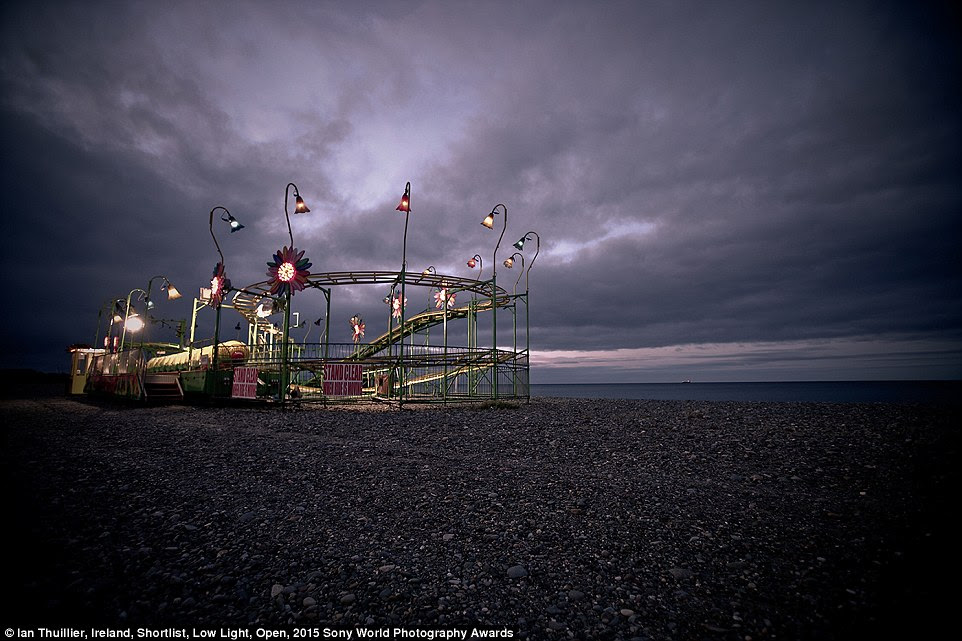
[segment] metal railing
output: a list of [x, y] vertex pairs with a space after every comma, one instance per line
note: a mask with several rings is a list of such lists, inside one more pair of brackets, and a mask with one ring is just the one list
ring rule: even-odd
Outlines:
[[[221, 382], [202, 387], [207, 393], [219, 398], [229, 397], [236, 368], [256, 369], [256, 400], [279, 401], [281, 380], [289, 381], [286, 397], [296, 401], [315, 401], [329, 403], [371, 401], [435, 402], [529, 398], [529, 360], [527, 351], [495, 350], [488, 348], [441, 345], [407, 345], [402, 365], [397, 353], [387, 349], [370, 356], [363, 344], [343, 343], [288, 344], [287, 377], [282, 376], [285, 362], [281, 344], [251, 346], [244, 357], [221, 357], [214, 371], [210, 361], [200, 359], [201, 350], [193, 350], [198, 358], [185, 359], [181, 376], [197, 375]], [[142, 396], [146, 357], [144, 350], [134, 348], [120, 352], [96, 356], [91, 369], [91, 377], [103, 392], [137, 398]]]
[[[529, 398], [528, 357], [527, 351], [517, 352], [470, 347], [407, 345], [402, 367], [397, 354], [387, 351], [370, 356], [363, 352], [364, 346], [351, 343], [319, 343], [315, 344], [291, 344], [287, 363], [290, 383], [288, 393], [292, 399], [304, 401], [347, 402], [402, 399], [406, 402], [443, 402], [449, 400], [524, 399]], [[281, 345], [253, 347], [250, 356], [245, 362], [223, 363], [221, 370], [241, 366], [256, 368], [258, 375], [257, 398], [268, 400], [279, 399], [279, 385], [284, 358]]]

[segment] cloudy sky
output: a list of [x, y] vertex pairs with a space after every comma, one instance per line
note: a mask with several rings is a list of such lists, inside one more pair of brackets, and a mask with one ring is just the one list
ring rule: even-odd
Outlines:
[[[478, 223], [499, 202], [510, 212], [498, 263], [525, 231], [539, 232], [542, 250], [529, 275], [534, 382], [889, 379], [962, 378], [962, 112], [959, 14], [941, 2], [398, 1], [31, 2], [4, 2], [0, 43], [0, 127], [2, 131], [2, 271], [7, 293], [0, 366], [64, 371], [67, 344], [94, 341], [100, 306], [163, 274], [186, 295], [180, 301], [158, 301], [157, 318], [189, 318], [192, 300], [219, 259], [207, 228], [210, 209], [224, 205], [247, 227], [235, 235], [214, 222], [234, 285], [262, 282], [271, 254], [289, 241], [283, 213], [285, 186], [294, 181], [313, 212], [292, 219], [295, 244], [313, 260], [312, 271], [399, 270], [404, 217], [394, 209], [407, 180], [413, 185], [407, 255], [409, 268], [470, 276], [465, 260], [477, 252], [489, 277], [503, 216], [492, 233]], [[386, 326], [383, 287], [335, 291], [331, 339], [349, 341], [351, 313], [364, 313], [372, 332]], [[323, 297], [316, 291], [298, 294], [293, 308], [312, 320], [323, 313]], [[511, 289], [517, 272], [499, 267], [498, 283]], [[205, 309], [197, 336], [212, 334]]]

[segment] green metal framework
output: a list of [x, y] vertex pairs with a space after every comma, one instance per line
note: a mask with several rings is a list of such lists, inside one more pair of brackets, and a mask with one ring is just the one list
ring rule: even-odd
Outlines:
[[[201, 359], [188, 355], [183, 373], [185, 391], [200, 390], [215, 398], [231, 398], [233, 375], [236, 367], [257, 368], [257, 400], [282, 403], [294, 402], [355, 403], [363, 401], [434, 402], [529, 398], [529, 349], [518, 349], [517, 328], [518, 301], [527, 313], [527, 293], [511, 294], [490, 282], [433, 273], [413, 274], [405, 271], [321, 272], [310, 275], [308, 287], [320, 290], [326, 297], [324, 341], [304, 344], [290, 340], [288, 330], [263, 341], [265, 327], [274, 327], [257, 313], [264, 300], [273, 299], [289, 321], [289, 300], [271, 296], [268, 280], [236, 290], [230, 303], [221, 305], [239, 313], [250, 324], [243, 358], [226, 358], [222, 349], [213, 352], [221, 357]], [[445, 288], [449, 293], [472, 296], [465, 303], [444, 309], [427, 309], [393, 324], [390, 320], [385, 332], [364, 343], [332, 343], [328, 341], [332, 290], [338, 286], [386, 284], [395, 287]], [[478, 314], [496, 314], [498, 310], [511, 310], [515, 329], [512, 349], [478, 346]], [[361, 384], [348, 389], [329, 380], [337, 365], [361, 365]], [[452, 344], [455, 327], [466, 331], [466, 345]], [[430, 345], [431, 329], [441, 327], [440, 341]], [[194, 315], [208, 306], [203, 301], [194, 301]], [[160, 371], [161, 365], [150, 361], [147, 371]], [[188, 352], [196, 351], [193, 333]]]

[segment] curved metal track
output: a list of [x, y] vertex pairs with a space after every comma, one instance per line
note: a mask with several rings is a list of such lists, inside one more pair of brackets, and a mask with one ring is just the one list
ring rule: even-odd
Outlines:
[[[403, 328], [399, 326], [382, 334], [359, 348], [351, 357], [362, 360], [371, 357], [390, 346], [395, 344], [414, 333], [443, 324], [445, 320], [445, 310], [425, 310], [406, 319]], [[470, 313], [474, 313], [490, 310], [493, 306], [490, 298], [480, 300], [465, 306], [449, 308], [446, 313], [446, 320], [451, 321], [464, 318]], [[510, 299], [507, 295], [496, 299], [497, 307], [504, 307], [510, 304]]]
[[[500, 299], [509, 297], [508, 291], [496, 286], [493, 293], [491, 281], [481, 281], [462, 277], [431, 273], [424, 275], [419, 272], [405, 272], [404, 285], [436, 288], [445, 287], [454, 293], [467, 292], [476, 293], [489, 298], [495, 296], [499, 302], [498, 306], [504, 306]], [[387, 284], [402, 284], [401, 272], [391, 271], [361, 271], [359, 272], [325, 272], [309, 275], [307, 287], [322, 288], [344, 285]], [[265, 280], [237, 290], [232, 300], [232, 306], [250, 322], [254, 323], [257, 318], [255, 310], [263, 299], [270, 297], [270, 283]]]

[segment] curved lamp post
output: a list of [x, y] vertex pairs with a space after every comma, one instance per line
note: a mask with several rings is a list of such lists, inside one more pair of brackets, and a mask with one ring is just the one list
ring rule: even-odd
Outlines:
[[470, 268], [474, 269], [477, 265], [479, 269], [479, 274], [478, 278], [479, 282], [482, 279], [481, 274], [483, 270], [483, 261], [480, 255], [476, 254], [467, 261], [466, 265]]
[[525, 274], [526, 284], [526, 294], [528, 291], [528, 279], [527, 275], [530, 271], [540, 251], [540, 237], [538, 233], [534, 231], [529, 231], [520, 239], [513, 244], [513, 246], [520, 251], [524, 250], [525, 241], [529, 239], [529, 236], [534, 236], [536, 240], [536, 249], [535, 254]]
[[507, 268], [512, 269], [515, 261], [515, 257], [520, 258], [521, 262], [521, 270], [515, 284], [514, 289], [515, 294], [519, 283], [521, 278], [524, 274], [525, 264], [525, 260], [523, 254], [515, 252], [508, 258], [503, 261], [503, 265]]
[[307, 213], [311, 211], [307, 206], [304, 200], [300, 195], [297, 186], [291, 182], [285, 187], [284, 210], [288, 228], [291, 247], [293, 247], [293, 239], [288, 210], [288, 205], [290, 194], [290, 188], [294, 188], [295, 207], [294, 214]]
[[[477, 336], [476, 315], [476, 308], [475, 310], [476, 300], [475, 295], [472, 291], [472, 298], [469, 304], [468, 327], [468, 349], [477, 347], [476, 334]], [[479, 270], [478, 281], [482, 281], [483, 263], [482, 257], [478, 254], [474, 254], [466, 263], [469, 268], [473, 269], [477, 266]]]
[[[282, 361], [278, 395], [279, 402], [284, 403], [287, 392], [289, 373], [289, 342], [291, 298], [293, 291], [290, 285], [284, 288], [285, 303], [281, 355]], [[294, 251], [294, 244], [288, 209], [291, 188], [293, 188], [294, 202], [294, 214], [307, 213], [311, 212], [304, 200], [300, 195], [297, 187], [292, 181], [285, 186], [284, 208], [289, 234], [291, 256], [297, 261]], [[289, 262], [285, 262], [279, 267], [287, 273], [277, 273], [286, 284], [292, 281], [295, 275], [295, 267]], [[310, 266], [309, 261], [305, 265]]]
[[502, 231], [493, 253], [493, 268], [491, 294], [492, 312], [492, 341], [493, 345], [492, 354], [494, 373], [492, 386], [494, 399], [498, 397], [497, 341], [497, 312], [496, 289], [497, 252], [499, 248], [505, 232], [508, 220], [508, 208], [502, 203], [498, 203], [483, 220], [480, 224], [489, 229], [493, 229], [496, 214], [499, 207], [503, 209], [504, 217]]
[[110, 318], [105, 336], [104, 343], [105, 354], [110, 351], [110, 337], [114, 323], [118, 323], [123, 321], [123, 313], [122, 309], [123, 299], [109, 299], [103, 303], [98, 313], [98, 322], [93, 347], [97, 348], [100, 341], [99, 334], [104, 313], [106, 312], [110, 314]]
[[[153, 281], [159, 278], [163, 280], [162, 289], [167, 292], [167, 296], [168, 300], [175, 300], [181, 298], [182, 296], [175, 286], [169, 280], [165, 275], [157, 275], [149, 279], [146, 291], [145, 305], [148, 312], [153, 305], [150, 295]], [[141, 337], [141, 344], [145, 343], [149, 328], [149, 322]]]
[[134, 292], [139, 292], [145, 296], [148, 294], [145, 290], [138, 288], [134, 288], [127, 294], [124, 312], [123, 329], [120, 344], [119, 351], [123, 351], [125, 343], [125, 339], [127, 331], [136, 332], [143, 328], [143, 319], [139, 323], [132, 319], [139, 319], [135, 310], [133, 315], [131, 315], [131, 298]]
[[[515, 261], [515, 256], [521, 259], [521, 268], [512, 293], [512, 298], [513, 342], [513, 352], [515, 361], [515, 365], [512, 369], [513, 395], [517, 396], [517, 311], [517, 287], [522, 276], [525, 272], [524, 266], [525, 262], [524, 255], [519, 252], [515, 252], [502, 263], [507, 269], [512, 269]], [[527, 296], [525, 300], [527, 305]]]
[[406, 246], [409, 218], [411, 211], [411, 183], [407, 182], [403, 193], [396, 211], [405, 212], [405, 222], [402, 249], [402, 265], [400, 278], [401, 282], [400, 307], [399, 372], [399, 404], [403, 403], [405, 375], [404, 366], [404, 328], [406, 308]]
[[[224, 206], [215, 206], [209, 212], [209, 230], [220, 258], [220, 262], [215, 265], [211, 281], [211, 298], [209, 302], [215, 309], [215, 323], [211, 367], [213, 375], [208, 384], [214, 386], [212, 393], [216, 393], [216, 381], [219, 351], [219, 329], [221, 313], [221, 306], [223, 298], [230, 289], [230, 280], [226, 276], [226, 269], [224, 257], [213, 230], [214, 211], [223, 210], [221, 220], [228, 223], [232, 233], [244, 228], [230, 213]], [[168, 287], [168, 296], [170, 292]]]
[[[319, 317], [319, 318], [309, 325], [308, 324], [308, 329], [302, 341], [302, 344], [306, 345], [308, 336], [309, 336], [312, 329], [311, 325], [320, 327], [321, 322], [326, 319], [323, 317]], [[304, 322], [307, 323], [307, 321]]]
[[526, 354], [530, 365], [530, 327], [529, 318], [530, 312], [529, 289], [529, 283], [528, 276], [540, 251], [540, 237], [538, 233], [534, 231], [528, 231], [523, 237], [512, 245], [520, 251], [524, 251], [525, 242], [532, 235], [536, 240], [536, 250], [534, 256], [529, 264], [525, 273], [526, 286], [525, 291], [526, 317], [526, 330], [525, 334], [526, 344]]

